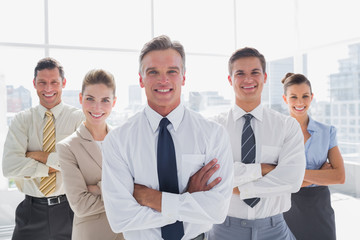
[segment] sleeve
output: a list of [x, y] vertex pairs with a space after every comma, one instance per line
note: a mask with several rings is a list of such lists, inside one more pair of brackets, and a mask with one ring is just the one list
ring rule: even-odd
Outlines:
[[305, 171], [305, 155], [303, 135], [299, 125], [295, 119], [287, 118], [284, 126], [285, 136], [278, 158], [278, 162], [275, 169], [260, 179], [242, 185], [238, 187], [240, 192], [240, 198], [244, 199], [256, 197], [271, 197], [271, 196], [297, 192], [300, 188], [302, 183]]
[[59, 156], [57, 150], [55, 151], [57, 152], [54, 152], [50, 153], [47, 159], [46, 165], [60, 171], [61, 170], [60, 167]]
[[250, 182], [254, 181], [261, 178], [262, 174], [261, 165], [256, 163], [252, 164], [245, 164], [241, 162], [235, 162], [233, 163], [234, 169], [234, 182], [233, 187], [236, 187], [244, 184]]
[[23, 119], [26, 117], [18, 114], [13, 120], [8, 132], [4, 146], [3, 161], [2, 163], [3, 173], [4, 176], [10, 178], [35, 178], [48, 176], [49, 167], [42, 163], [33, 159], [26, 157], [26, 153], [28, 148], [28, 144], [29, 138], [27, 128], [31, 125]]
[[58, 143], [57, 148], [59, 159], [61, 165], [63, 180], [65, 191], [71, 207], [75, 214], [79, 217], [84, 217], [93, 215], [101, 213], [105, 211], [105, 209], [100, 195], [96, 196], [89, 192], [88, 191], [86, 182], [80, 169], [77, 162], [77, 158], [73, 152], [71, 151], [70, 146], [64, 143]]
[[175, 222], [175, 220], [164, 216], [160, 213], [148, 207], [142, 206], [139, 204], [133, 196], [134, 184], [134, 180], [130, 166], [130, 159], [126, 159], [124, 155], [129, 149], [125, 150], [127, 146], [122, 145], [119, 139], [126, 139], [126, 137], [113, 130], [107, 135], [103, 144], [103, 158], [102, 181], [102, 189], [104, 205], [111, 228], [116, 233], [135, 230], [140, 230], [160, 227]]
[[337, 135], [337, 129], [333, 126], [331, 126], [330, 129], [330, 139], [329, 148], [328, 150], [332, 149], [333, 147], [338, 146], [336, 135]]
[[209, 191], [190, 193], [186, 192], [182, 194], [175, 194], [163, 192], [162, 197], [162, 214], [167, 217], [186, 222], [198, 224], [219, 224], [223, 222], [227, 214], [232, 193], [233, 179], [233, 161], [231, 147], [229, 138], [224, 128], [222, 127], [219, 129], [214, 129], [216, 134], [211, 137], [209, 144], [207, 148], [210, 152], [206, 154], [208, 158], [207, 162], [211, 161], [213, 158], [217, 158], [220, 167], [209, 180], [209, 183], [218, 177], [222, 178], [221, 182]]

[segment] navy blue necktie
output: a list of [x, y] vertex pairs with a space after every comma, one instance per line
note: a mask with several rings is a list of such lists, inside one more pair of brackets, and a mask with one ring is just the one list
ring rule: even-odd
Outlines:
[[[160, 191], [164, 192], [175, 193], [179, 193], [177, 171], [176, 158], [173, 140], [166, 126], [170, 123], [167, 118], [163, 118], [160, 122], [159, 127], [158, 145], [157, 152], [157, 164], [158, 176]], [[162, 238], [165, 240], [180, 240], [184, 234], [184, 230], [183, 223], [179, 221], [162, 227], [161, 228]]]
[[[243, 127], [242, 136], [242, 146], [241, 148], [242, 162], [246, 164], [250, 164], [255, 163], [256, 151], [256, 146], [254, 133], [251, 127], [250, 121], [254, 117], [250, 114], [246, 114], [247, 115], [244, 115], [245, 119], [245, 123]], [[253, 208], [260, 200], [260, 198], [250, 198], [248, 199], [244, 199], [243, 201], [248, 205]]]

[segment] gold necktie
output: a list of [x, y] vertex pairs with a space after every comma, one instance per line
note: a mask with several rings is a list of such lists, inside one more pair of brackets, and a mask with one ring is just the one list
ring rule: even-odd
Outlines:
[[[49, 110], [47, 111], [46, 112], [46, 123], [43, 130], [43, 151], [46, 152], [54, 152], [55, 150], [55, 127], [53, 118], [53, 114]], [[47, 177], [42, 177], [41, 179], [39, 188], [42, 193], [46, 196], [47, 196], [55, 191], [56, 183], [56, 173], [52, 173]]]

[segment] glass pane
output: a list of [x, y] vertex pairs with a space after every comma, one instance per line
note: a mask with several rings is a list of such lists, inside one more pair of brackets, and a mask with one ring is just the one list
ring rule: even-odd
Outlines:
[[237, 36], [237, 47], [254, 47], [264, 54], [265, 58], [268, 60], [286, 57], [294, 53], [297, 47], [296, 40], [294, 8], [293, 1], [283, 0], [275, 0], [271, 1], [265, 0], [256, 0], [250, 1], [238, 0], [236, 2], [237, 6], [236, 10]]
[[154, 0], [154, 8], [155, 36], [165, 34], [174, 40], [180, 41], [184, 46], [186, 52], [205, 53], [228, 54], [232, 52], [234, 48], [234, 13], [232, 0], [219, 1], [213, 0], [199, 0], [195, 1], [189, 0], [178, 1], [174, 0]]
[[187, 55], [187, 65], [186, 82], [183, 88], [183, 96], [187, 104], [194, 106], [194, 100], [199, 106], [191, 108], [196, 111], [201, 111], [204, 116], [211, 116], [220, 112], [228, 111], [234, 98], [233, 88], [230, 85], [227, 78], [228, 74], [227, 57], [210, 57]]
[[78, 94], [81, 90], [82, 81], [86, 73], [90, 70], [96, 68], [101, 68], [110, 72], [114, 75], [117, 86], [117, 102], [114, 110], [122, 110], [128, 107], [129, 89], [129, 85], [138, 85], [138, 53], [105, 52], [101, 51], [64, 50], [59, 50], [55, 49], [50, 51], [50, 55], [59, 60], [63, 64], [67, 80], [67, 84], [65, 90], [77, 90], [74, 94], [75, 102], [77, 102]]
[[34, 0], [30, 1], [26, 0], [18, 0], [14, 1], [8, 0], [0, 1], [0, 42], [34, 43], [40, 44], [44, 42], [44, 0]]
[[[359, 136], [358, 132], [353, 127], [356, 121], [355, 105], [359, 104], [360, 97], [359, 93], [360, 85], [360, 78], [358, 74], [360, 67], [358, 59], [360, 58], [360, 42], [355, 44], [343, 44], [333, 45], [329, 47], [325, 47], [314, 50], [308, 52], [308, 79], [312, 82], [314, 95], [314, 100], [312, 104], [312, 114], [315, 119], [325, 123], [324, 119], [331, 117], [331, 123], [338, 129], [337, 134], [338, 142], [344, 159], [348, 161], [358, 161], [360, 154], [359, 141], [358, 143]], [[331, 111], [321, 111], [321, 108], [330, 108], [331, 105]]]
[[49, 26], [50, 32], [49, 40], [51, 44], [71, 45], [80, 46], [106, 47], [139, 49], [143, 44], [147, 40], [151, 37], [151, 22], [150, 1], [144, 0], [125, 1], [109, 0], [100, 1], [96, 0], [80, 0], [76, 1], [70, 0], [64, 0], [62, 1], [49, 1]]
[[[44, 50], [42, 49], [25, 48], [9, 47], [0, 47], [0, 73], [5, 81], [5, 85], [11, 85], [15, 88], [22, 86], [31, 92], [32, 97], [34, 105], [38, 104], [36, 92], [33, 86], [34, 70], [37, 63], [40, 59], [44, 57]], [[17, 55], [19, 57], [13, 57]]]
[[299, 28], [300, 44], [303, 49], [319, 46], [351, 39], [356, 39], [360, 40], [360, 33], [357, 29], [356, 25], [360, 22], [360, 16], [358, 12], [359, 8], [359, 2], [356, 0], [335, 0], [331, 1], [325, 0], [319, 0], [315, 1], [311, 0], [303, 0], [298, 1], [299, 19], [298, 24]]

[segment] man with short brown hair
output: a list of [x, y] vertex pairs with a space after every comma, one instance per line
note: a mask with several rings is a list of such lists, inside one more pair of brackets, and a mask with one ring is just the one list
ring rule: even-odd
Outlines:
[[15, 227], [12, 239], [17, 240], [31, 239], [44, 240], [54, 239], [59, 240], [71, 240], [73, 213], [68, 204], [62, 184], [62, 179], [58, 156], [55, 150], [55, 144], [74, 132], [84, 119], [82, 111], [61, 102], [62, 90], [66, 84], [63, 67], [55, 59], [49, 58], [40, 59], [35, 68], [33, 83], [38, 95], [40, 104], [34, 107], [16, 114], [9, 128], [8, 134], [5, 142], [3, 158], [3, 173], [5, 177], [14, 179], [19, 191], [25, 193], [25, 200], [20, 203], [16, 210]]

